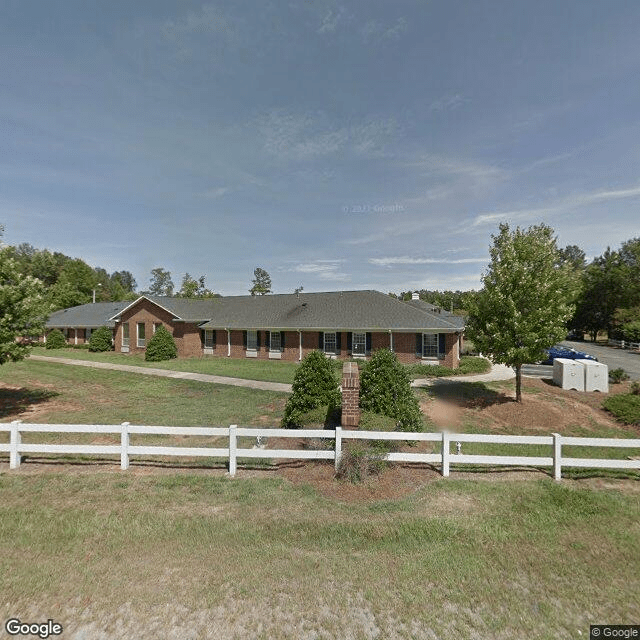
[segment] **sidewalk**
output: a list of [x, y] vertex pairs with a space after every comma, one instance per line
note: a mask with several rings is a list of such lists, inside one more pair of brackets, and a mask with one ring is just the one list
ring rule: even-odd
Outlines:
[[30, 355], [29, 358], [34, 360], [69, 365], [82, 366], [91, 368], [122, 371], [133, 373], [178, 379], [190, 380], [272, 391], [291, 393], [292, 389], [291, 384], [263, 381], [249, 380], [239, 378], [169, 370], [136, 366], [107, 363], [37, 355]]
[[[129, 365], [125, 365], [38, 355], [29, 355], [30, 359], [47, 362], [101, 369], [121, 371], [146, 375], [198, 381], [272, 391], [291, 393], [292, 385], [285, 383], [251, 380], [232, 377], [169, 370]], [[419, 379], [412, 382], [411, 387], [426, 387], [443, 382], [487, 382], [513, 379], [516, 375], [512, 369], [504, 365], [494, 365], [489, 373], [477, 375]]]

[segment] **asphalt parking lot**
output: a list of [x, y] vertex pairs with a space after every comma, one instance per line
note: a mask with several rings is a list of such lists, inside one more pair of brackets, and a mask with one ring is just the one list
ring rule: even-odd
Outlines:
[[[560, 344], [591, 355], [595, 356], [599, 362], [606, 364], [610, 370], [618, 368], [624, 369], [633, 380], [640, 380], [640, 353], [588, 342], [570, 341], [565, 341]], [[530, 377], [549, 378], [553, 377], [553, 366], [545, 365], [529, 364], [531, 365], [524, 365], [522, 371], [523, 375]]]

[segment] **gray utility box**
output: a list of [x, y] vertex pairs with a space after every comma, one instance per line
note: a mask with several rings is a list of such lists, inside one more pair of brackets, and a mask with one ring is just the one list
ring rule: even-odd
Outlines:
[[585, 391], [585, 373], [584, 366], [580, 363], [583, 361], [561, 358], [555, 358], [553, 366], [553, 380], [555, 384], [563, 389], [574, 389], [578, 391]]
[[576, 360], [583, 365], [585, 377], [585, 391], [598, 391], [608, 393], [608, 366], [604, 364], [595, 361], [583, 359]]

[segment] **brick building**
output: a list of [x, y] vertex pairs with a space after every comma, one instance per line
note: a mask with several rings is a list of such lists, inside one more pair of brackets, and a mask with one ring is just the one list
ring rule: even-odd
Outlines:
[[180, 357], [209, 356], [299, 361], [312, 349], [320, 349], [330, 356], [342, 359], [367, 357], [378, 348], [391, 348], [402, 363], [442, 364], [454, 368], [458, 367], [464, 327], [463, 319], [417, 299], [403, 302], [376, 290], [253, 296], [234, 296], [205, 299], [172, 298], [143, 295], [133, 302], [88, 304], [56, 312], [49, 319], [46, 327], [63, 329], [69, 343], [86, 341], [91, 329], [106, 325], [113, 328], [115, 351], [125, 353], [142, 352], [157, 327], [163, 324], [174, 337]]

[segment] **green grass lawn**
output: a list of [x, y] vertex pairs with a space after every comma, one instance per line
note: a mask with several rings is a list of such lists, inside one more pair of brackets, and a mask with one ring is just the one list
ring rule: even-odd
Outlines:
[[312, 488], [273, 478], [231, 480], [209, 475], [138, 475], [126, 472], [27, 475], [20, 473], [0, 474], [0, 586], [6, 615], [31, 621], [52, 618], [65, 627], [65, 637], [178, 638], [431, 638], [454, 640], [477, 638], [552, 640], [588, 637], [590, 623], [636, 624], [640, 597], [640, 493], [545, 481], [473, 482], [456, 479], [432, 481], [404, 500], [346, 503], [320, 496]]

